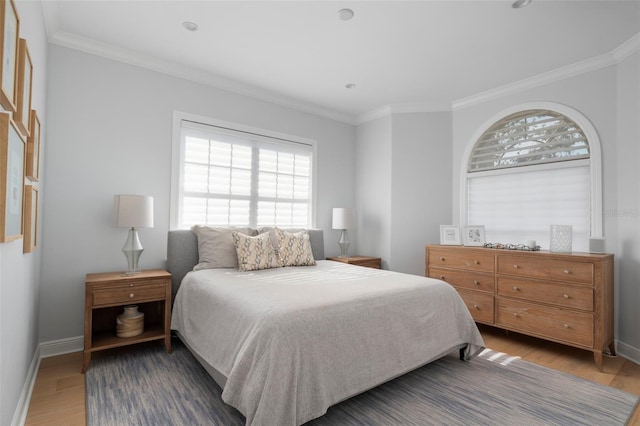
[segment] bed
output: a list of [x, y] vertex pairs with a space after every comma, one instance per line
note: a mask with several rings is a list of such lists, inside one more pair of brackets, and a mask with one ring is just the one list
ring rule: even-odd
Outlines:
[[172, 328], [219, 385], [223, 388], [222, 399], [245, 415], [247, 425], [299, 425], [324, 414], [330, 406], [455, 351], [465, 360], [471, 359], [483, 349], [484, 343], [476, 326], [466, 307], [454, 289], [442, 281], [424, 277], [368, 268], [324, 260], [322, 230], [308, 230], [316, 265], [278, 268], [244, 272], [231, 268], [192, 270], [198, 262], [198, 246], [195, 234], [190, 231], [169, 231], [167, 267], [173, 275], [174, 298]]

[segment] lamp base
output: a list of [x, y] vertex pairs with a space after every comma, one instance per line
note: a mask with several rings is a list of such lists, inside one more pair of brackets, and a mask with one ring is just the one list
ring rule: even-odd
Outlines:
[[124, 275], [128, 276], [140, 273], [140, 270], [138, 265], [139, 259], [141, 255], [144, 250], [140, 242], [137, 231], [134, 227], [130, 228], [128, 233], [128, 237], [122, 249], [122, 251], [125, 256], [127, 260], [128, 266], [127, 270]]
[[350, 243], [348, 236], [347, 230], [343, 229], [341, 233], [341, 235], [340, 239], [338, 243], [341, 251], [340, 258], [344, 258], [348, 257], [348, 250]]

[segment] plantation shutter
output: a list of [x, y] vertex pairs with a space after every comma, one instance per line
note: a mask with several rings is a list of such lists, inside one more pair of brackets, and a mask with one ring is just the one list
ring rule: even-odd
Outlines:
[[181, 126], [183, 158], [178, 228], [189, 228], [195, 224], [215, 226], [250, 226], [311, 227], [312, 145], [183, 120]]
[[573, 251], [588, 251], [591, 228], [591, 165], [588, 141], [581, 128], [569, 118], [557, 112], [546, 110], [526, 110], [508, 116], [495, 123], [478, 139], [470, 155], [467, 167], [467, 225], [484, 225], [487, 242], [509, 244], [522, 244], [528, 240], [535, 240], [544, 250], [549, 248], [550, 224], [571, 225], [573, 229]]

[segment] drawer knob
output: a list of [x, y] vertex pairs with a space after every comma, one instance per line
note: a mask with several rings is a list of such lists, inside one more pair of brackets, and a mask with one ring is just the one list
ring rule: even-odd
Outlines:
[[567, 269], [566, 269], [562, 272], [565, 272], [563, 273], [567, 275], [571, 274], [571, 271]]
[[472, 282], [476, 285], [479, 285], [479, 282], [476, 280], [475, 280]]
[[132, 287], [135, 285], [132, 283], [130, 283], [129, 286]]
[[131, 293], [129, 296], [130, 300], [131, 299], [135, 297], [134, 293]]
[[473, 305], [474, 309], [478, 310], [481, 308], [476, 304]]
[[567, 323], [563, 324], [563, 325], [565, 329], [569, 329], [570, 328], [569, 324], [565, 324]]
[[514, 291], [520, 291], [519, 287], [515, 286], [512, 287]]
[[479, 263], [479, 261], [475, 260], [474, 259], [474, 264], [478, 265]]
[[513, 316], [517, 318], [519, 315], [517, 313], [513, 313]]
[[516, 264], [513, 264], [513, 268], [517, 269], [520, 267]]
[[440, 258], [441, 261], [445, 261], [445, 259], [442, 255]]
[[441, 275], [440, 278], [440, 279], [444, 281], [445, 280], [445, 276]]
[[563, 294], [563, 298], [568, 299], [570, 298], [568, 294]]

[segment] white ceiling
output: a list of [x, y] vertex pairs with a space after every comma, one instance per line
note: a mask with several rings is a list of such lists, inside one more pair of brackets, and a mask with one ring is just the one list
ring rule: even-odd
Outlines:
[[[547, 75], [560, 76], [608, 62], [625, 45], [636, 51], [640, 42], [640, 1], [581, 1], [535, 0], [525, 9], [512, 9], [511, 0], [439, 1], [189, 1], [45, 0], [44, 9], [50, 42], [105, 56], [349, 122], [390, 106], [434, 110], [449, 110], [458, 103], [493, 89], [515, 85]], [[337, 11], [346, 7], [353, 9], [356, 16], [350, 21], [338, 20]], [[199, 24], [199, 31], [189, 33], [181, 26], [185, 20]], [[356, 83], [356, 89], [345, 89], [347, 83]]]

